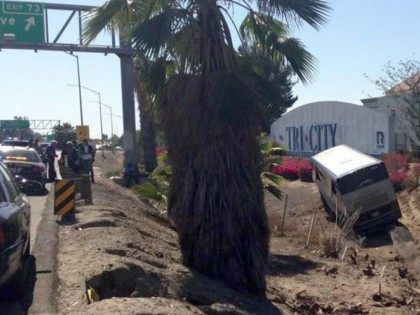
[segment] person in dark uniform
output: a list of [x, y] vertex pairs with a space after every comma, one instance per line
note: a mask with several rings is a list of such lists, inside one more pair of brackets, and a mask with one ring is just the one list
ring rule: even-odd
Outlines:
[[55, 168], [55, 160], [57, 157], [56, 151], [57, 143], [54, 139], [47, 147], [46, 150], [46, 156], [48, 168], [48, 178], [50, 182], [56, 181], [57, 175]]
[[84, 139], [80, 147], [79, 146], [79, 151], [82, 163], [82, 166], [85, 174], [89, 174], [90, 172], [91, 178], [91, 182], [94, 183], [95, 181], [94, 179], [93, 164], [95, 156], [95, 151], [92, 145], [90, 145], [87, 139]]

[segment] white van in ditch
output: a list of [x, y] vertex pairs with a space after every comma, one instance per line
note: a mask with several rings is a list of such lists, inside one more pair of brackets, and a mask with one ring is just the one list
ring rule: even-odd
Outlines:
[[339, 220], [342, 222], [357, 210], [359, 216], [353, 228], [355, 231], [361, 233], [379, 230], [401, 218], [401, 213], [397, 199], [386, 169], [382, 161], [358, 151], [346, 145], [340, 145], [321, 152], [312, 157], [311, 161], [314, 166], [313, 177], [314, 181], [317, 185], [326, 211], [330, 217], [335, 218], [336, 213]]

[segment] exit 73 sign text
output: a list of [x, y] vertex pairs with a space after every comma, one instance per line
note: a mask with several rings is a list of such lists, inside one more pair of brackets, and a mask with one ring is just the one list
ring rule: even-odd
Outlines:
[[5, 1], [0, 1], [0, 42], [7, 40], [11, 40], [20, 43], [41, 43], [45, 42], [44, 4], [35, 2]]

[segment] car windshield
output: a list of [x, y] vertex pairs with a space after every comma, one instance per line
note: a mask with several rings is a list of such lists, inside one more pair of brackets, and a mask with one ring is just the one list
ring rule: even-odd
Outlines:
[[343, 195], [370, 185], [378, 182], [388, 178], [388, 174], [385, 167], [383, 163], [380, 163], [354, 172], [341, 178], [337, 179], [337, 183], [339, 191]]
[[4, 140], [2, 143], [3, 146], [16, 146], [25, 147], [29, 145], [29, 142], [27, 141], [11, 140]]
[[27, 162], [41, 162], [39, 155], [34, 151], [28, 150], [10, 150], [6, 151], [0, 151], [0, 159], [5, 160], [9, 160]]

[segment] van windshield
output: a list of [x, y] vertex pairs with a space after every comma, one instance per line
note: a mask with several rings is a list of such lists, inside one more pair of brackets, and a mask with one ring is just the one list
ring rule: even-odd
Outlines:
[[388, 178], [388, 174], [383, 162], [354, 172], [345, 176], [341, 178], [337, 179], [337, 183], [339, 191], [343, 195], [370, 185], [378, 182]]

